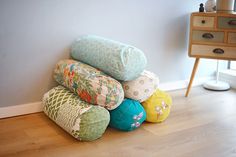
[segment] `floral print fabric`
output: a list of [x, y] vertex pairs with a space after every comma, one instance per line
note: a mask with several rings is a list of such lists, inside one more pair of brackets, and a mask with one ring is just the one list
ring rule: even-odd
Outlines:
[[109, 125], [114, 128], [124, 131], [131, 131], [136, 129], [140, 127], [143, 122], [145, 121], [146, 117], [146, 113], [144, 109], [140, 103], [138, 101], [130, 99], [125, 99], [119, 107], [118, 107], [114, 110], [110, 111], [110, 123]]
[[156, 90], [154, 94], [149, 98], [146, 101], [142, 102], [142, 104], [146, 112], [147, 116], [146, 121], [151, 122], [161, 122], [165, 120], [169, 115], [172, 103], [172, 99], [171, 99], [170, 95], [165, 92], [160, 90]]
[[83, 100], [91, 104], [96, 104], [104, 107], [110, 110], [114, 109], [119, 106], [122, 101], [124, 98], [124, 92], [120, 83], [114, 79], [104, 74], [103, 72], [88, 65], [77, 61], [66, 59], [68, 60], [62, 60], [58, 62], [54, 71], [54, 77], [57, 82], [62, 85], [68, 88], [75, 93]]

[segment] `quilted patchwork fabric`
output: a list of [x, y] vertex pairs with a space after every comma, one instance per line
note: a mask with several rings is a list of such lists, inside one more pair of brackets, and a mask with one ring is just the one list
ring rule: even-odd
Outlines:
[[146, 101], [142, 102], [142, 104], [146, 112], [147, 116], [146, 121], [151, 122], [161, 122], [165, 120], [169, 115], [172, 103], [172, 98], [165, 92], [160, 90], [156, 90], [156, 92], [149, 98]]
[[62, 60], [58, 62], [54, 71], [54, 77], [57, 82], [62, 85], [68, 88], [73, 92], [77, 94], [81, 99], [87, 102], [92, 104], [96, 104], [106, 108], [109, 110], [115, 109], [116, 107], [120, 105], [124, 98], [124, 92], [122, 86], [119, 82], [100, 71], [86, 64], [74, 60], [70, 60], [68, 59], [66, 60]]
[[126, 81], [122, 82], [123, 90], [124, 88], [125, 97], [130, 98], [136, 100], [140, 102], [142, 102], [149, 98], [157, 89], [159, 84], [159, 78], [153, 73], [149, 71], [146, 70], [141, 73], [141, 74], [137, 79], [129, 81]]
[[102, 107], [98, 106], [94, 106], [87, 103], [79, 99], [79, 97], [62, 86], [59, 86], [52, 89], [45, 94], [43, 98], [43, 109], [45, 114], [56, 123], [74, 137], [79, 140], [84, 141], [91, 141], [100, 138], [109, 124], [110, 116], [108, 111]]
[[109, 125], [114, 128], [124, 131], [131, 131], [136, 129], [145, 121], [146, 117], [146, 113], [144, 109], [141, 104], [137, 101], [129, 99], [125, 99], [119, 107], [114, 110], [110, 111], [110, 123]]
[[87, 35], [89, 36], [84, 36], [76, 40], [73, 44], [71, 50], [71, 56], [75, 59], [88, 64], [101, 70], [107, 74], [118, 80], [124, 80], [122, 81], [132, 80], [138, 77], [143, 70], [146, 66], [146, 57], [142, 51], [132, 46], [128, 45], [115, 41], [92, 35]]

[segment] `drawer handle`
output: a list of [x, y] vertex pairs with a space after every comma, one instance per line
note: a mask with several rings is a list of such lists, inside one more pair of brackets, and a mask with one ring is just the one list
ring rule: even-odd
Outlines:
[[201, 23], [204, 24], [207, 22], [204, 20], [202, 20]]
[[230, 25], [235, 26], [236, 24], [236, 20], [231, 20], [227, 23]]
[[214, 37], [214, 35], [210, 33], [205, 33], [201, 36], [206, 39], [213, 39]]
[[217, 48], [213, 50], [213, 53], [218, 54], [224, 54], [224, 50], [220, 48]]

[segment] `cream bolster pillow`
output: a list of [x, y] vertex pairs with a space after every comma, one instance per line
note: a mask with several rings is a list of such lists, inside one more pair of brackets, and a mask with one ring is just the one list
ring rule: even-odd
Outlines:
[[116, 80], [106, 75], [102, 72], [86, 64], [74, 60], [70, 60], [69, 59], [65, 60], [62, 60], [58, 62], [54, 71], [54, 77], [55, 79], [59, 84], [64, 86], [68, 88], [79, 96], [81, 100], [83, 100], [91, 104], [96, 104], [106, 108], [109, 110], [113, 110], [114, 109], [120, 105], [124, 98], [124, 92], [121, 84]]
[[98, 106], [91, 105], [79, 99], [79, 97], [62, 86], [59, 86], [52, 89], [45, 94], [43, 98], [43, 110], [46, 115], [57, 124], [70, 134], [75, 138], [82, 141], [91, 141], [97, 139], [101, 137], [105, 131], [110, 121], [110, 117], [109, 113], [105, 108]]
[[88, 35], [89, 36], [84, 36], [76, 40], [72, 45], [71, 54], [72, 58], [83, 62], [88, 64], [101, 70], [107, 74], [118, 80], [125, 80], [123, 81], [132, 80], [137, 78], [146, 66], [146, 58], [143, 52], [135, 47], [131, 46], [115, 41], [96, 36]]
[[159, 85], [159, 78], [153, 73], [149, 71], [146, 70], [141, 73], [141, 74], [137, 79], [130, 81], [126, 81], [122, 82], [123, 90], [124, 88], [125, 97], [133, 99], [138, 101], [141, 102], [145, 101], [147, 99], [155, 92]]

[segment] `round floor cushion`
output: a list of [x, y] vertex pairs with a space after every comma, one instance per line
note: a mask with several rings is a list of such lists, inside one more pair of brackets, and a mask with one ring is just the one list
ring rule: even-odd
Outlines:
[[44, 95], [43, 100], [43, 107], [44, 113], [61, 127], [74, 137], [79, 140], [84, 141], [91, 141], [100, 138], [105, 131], [109, 123], [110, 117], [109, 112], [105, 108], [98, 106], [91, 105], [79, 99], [79, 97], [62, 86], [59, 86], [52, 89]]
[[124, 131], [131, 131], [136, 129], [145, 121], [146, 117], [146, 113], [144, 109], [141, 104], [137, 101], [129, 99], [125, 99], [121, 104], [121, 105], [114, 110], [110, 111], [110, 122], [109, 126]]
[[59, 84], [64, 86], [68, 88], [73, 92], [77, 94], [81, 99], [91, 104], [97, 104], [108, 109], [109, 110], [115, 109], [116, 107], [120, 105], [124, 98], [124, 92], [121, 84], [116, 80], [108, 76], [99, 70], [96, 69], [86, 64], [74, 60], [70, 60], [68, 59], [66, 60], [62, 60], [58, 62], [54, 71], [54, 77], [55, 79]]
[[146, 101], [142, 102], [142, 104], [146, 112], [147, 116], [146, 121], [151, 122], [161, 122], [165, 120], [169, 115], [172, 103], [172, 99], [169, 94], [168, 94], [165, 92], [160, 90], [156, 90], [156, 92], [149, 98]]
[[146, 70], [141, 73], [141, 74], [137, 79], [130, 81], [126, 81], [122, 82], [123, 90], [124, 88], [125, 97], [130, 98], [136, 100], [137, 100], [140, 102], [142, 102], [149, 98], [157, 89], [159, 84], [159, 78], [153, 73], [149, 71]]
[[115, 41], [92, 35], [86, 35], [88, 36], [83, 36], [75, 41], [72, 45], [71, 52], [71, 56], [75, 59], [88, 64], [101, 70], [107, 74], [118, 80], [122, 80], [126, 81], [128, 80], [132, 80], [138, 77], [141, 72], [143, 71], [146, 66], [147, 61], [144, 53], [140, 50], [132, 46], [128, 45]]

